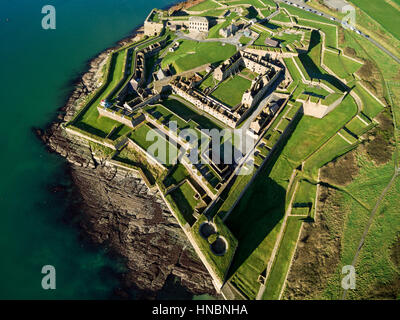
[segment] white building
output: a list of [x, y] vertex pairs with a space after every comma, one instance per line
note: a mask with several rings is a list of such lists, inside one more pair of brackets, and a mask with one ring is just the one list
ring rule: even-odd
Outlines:
[[208, 32], [209, 28], [209, 23], [207, 18], [205, 17], [195, 16], [191, 16], [189, 19], [189, 31], [206, 32]]

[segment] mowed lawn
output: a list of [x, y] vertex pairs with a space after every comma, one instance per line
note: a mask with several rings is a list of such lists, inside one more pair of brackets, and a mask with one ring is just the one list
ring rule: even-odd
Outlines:
[[[154, 129], [147, 124], [144, 124], [137, 128], [130, 134], [130, 138], [142, 148], [147, 151], [151, 154], [167, 167], [175, 163], [178, 155], [178, 151], [177, 147], [168, 142], [158, 130]], [[153, 150], [155, 144], [161, 148]]]
[[201, 11], [213, 9], [218, 8], [222, 7], [221, 6], [215, 2], [211, 0], [206, 0], [194, 6], [189, 8], [188, 11]]
[[325, 34], [325, 43], [326, 47], [337, 48], [338, 43], [337, 34], [337, 28], [335, 25], [331, 24], [324, 24], [316, 22], [312, 22], [308, 20], [300, 19], [299, 20], [299, 24], [301, 25], [313, 27], [321, 31]]
[[331, 51], [326, 50], [324, 54], [324, 61], [325, 65], [329, 68], [339, 77], [343, 79], [347, 78], [361, 68], [362, 64], [348, 58], [342, 55], [340, 55]]
[[[180, 117], [189, 122], [191, 120], [195, 122], [202, 128], [207, 129], [211, 129], [215, 128], [221, 130], [223, 127], [212, 121], [206, 116], [200, 114], [195, 111], [195, 107], [193, 105], [193, 109], [187, 106], [181, 102], [173, 98], [169, 98], [161, 103], [171, 111]], [[186, 103], [189, 104], [189, 102]]]
[[351, 96], [347, 96], [339, 106], [322, 119], [318, 119], [310, 116], [303, 116], [296, 128], [296, 133], [289, 140], [283, 152], [290, 160], [298, 164], [321, 146], [343, 126], [355, 116], [357, 112], [357, 107], [354, 100]]
[[280, 152], [275, 153], [267, 164], [261, 170], [247, 190], [226, 221], [227, 225], [239, 241], [239, 245], [230, 271], [231, 281], [250, 297], [254, 297], [259, 287], [257, 280], [258, 275], [263, 271], [268, 262], [281, 226], [287, 204], [287, 190], [291, 174], [297, 166], [332, 136], [356, 114], [357, 108], [353, 99], [349, 95], [342, 104], [322, 119], [305, 116], [302, 117], [297, 125], [293, 134]]
[[196, 221], [193, 215], [194, 211], [196, 207], [200, 200], [195, 199], [196, 192], [187, 181], [178, 188], [173, 191], [169, 194], [174, 202], [184, 220], [191, 225]]
[[255, 31], [259, 33], [259, 37], [255, 40], [254, 45], [266, 46], [265, 45], [265, 41], [266, 39], [271, 37], [271, 34], [269, 32], [265, 31], [266, 32], [261, 32], [254, 28]]
[[103, 91], [91, 102], [86, 111], [79, 115], [74, 124], [77, 127], [104, 138], [114, 126], [118, 125], [120, 123], [109, 118], [100, 116], [97, 110], [97, 106], [99, 106], [101, 100], [106, 98], [118, 84], [122, 79], [124, 75], [124, 63], [126, 58], [127, 50], [123, 50], [114, 53], [111, 58], [108, 77]]
[[266, 289], [263, 294], [262, 298], [268, 300], [278, 300], [281, 292], [283, 288], [284, 281], [290, 265], [291, 260], [293, 256], [301, 226], [303, 222], [303, 219], [298, 217], [289, 217], [286, 225], [284, 237], [281, 241], [277, 254], [266, 284]]
[[398, 26], [400, 12], [393, 7], [385, 1], [376, 1], [368, 0], [370, 1], [362, 0], [352, 0], [350, 1], [360, 8], [385, 28], [389, 32], [394, 35], [398, 39], [400, 39], [400, 29]]
[[293, 170], [291, 164], [282, 157], [278, 159], [276, 154], [269, 164], [265, 165], [261, 170], [231, 213], [226, 222], [228, 227], [239, 241], [238, 247], [230, 270], [231, 280], [238, 288], [250, 298], [254, 300], [260, 285], [257, 280], [259, 276], [266, 267], [269, 260], [275, 244], [277, 236], [282, 226], [282, 220], [285, 214], [287, 181], [289, 180]]
[[220, 84], [218, 88], [212, 93], [212, 96], [223, 103], [231, 107], [234, 107], [241, 102], [243, 93], [248, 89], [249, 89], [251, 85], [251, 81], [242, 77], [237, 75], [232, 78], [229, 78]]
[[283, 58], [285, 64], [290, 74], [294, 81], [299, 80], [303, 79], [302, 78], [300, 73], [294, 62], [293, 58]]
[[200, 42], [189, 40], [182, 40], [179, 47], [175, 52], [169, 52], [164, 58], [161, 63], [162, 68], [166, 68], [170, 63], [175, 69], [176, 73], [180, 73], [203, 65], [209, 63], [213, 64], [222, 62], [232, 56], [236, 51], [235, 46], [228, 44], [223, 45], [218, 42]]
[[362, 101], [363, 105], [363, 113], [372, 119], [380, 112], [383, 110], [383, 106], [360, 85], [358, 83], [354, 89], [353, 89], [358, 96], [359, 96]]
[[290, 44], [296, 41], [300, 41], [301, 39], [301, 35], [299, 34], [293, 34], [283, 33], [281, 36], [277, 35], [273, 36], [274, 41], [275, 40], [277, 40], [280, 42], [282, 47], [285, 47]]
[[315, 153], [305, 162], [304, 169], [307, 172], [315, 178], [317, 178], [318, 174], [318, 169], [335, 158], [347, 152], [356, 146], [355, 145], [351, 145], [347, 142], [340, 136], [337, 133], [334, 137], [319, 150]]

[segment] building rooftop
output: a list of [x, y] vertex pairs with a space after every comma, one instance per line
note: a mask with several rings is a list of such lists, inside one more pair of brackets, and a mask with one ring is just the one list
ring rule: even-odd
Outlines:
[[265, 44], [268, 46], [277, 47], [279, 44], [280, 43], [276, 40], [272, 40], [274, 39], [267, 38], [265, 41]]
[[206, 17], [198, 16], [191, 16], [190, 18], [189, 16], [189, 21], [195, 22], [199, 22], [206, 23], [208, 22], [208, 19]]

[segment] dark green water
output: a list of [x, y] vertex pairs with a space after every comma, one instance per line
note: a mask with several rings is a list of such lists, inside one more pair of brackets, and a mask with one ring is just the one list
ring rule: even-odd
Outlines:
[[[0, 299], [76, 299], [109, 298], [118, 282], [116, 273], [123, 271], [123, 267], [110, 259], [99, 249], [91, 248], [78, 239], [78, 230], [66, 220], [69, 201], [66, 192], [54, 192], [52, 186], [61, 185], [69, 189], [72, 183], [65, 169], [65, 163], [61, 157], [48, 153], [32, 132], [31, 127], [45, 127], [56, 115], [56, 110], [63, 105], [71, 89], [70, 82], [85, 70], [86, 62], [98, 53], [130, 33], [135, 27], [142, 23], [152, 7], [165, 7], [175, 1], [169, 0], [85, 0], [54, 0], [50, 1], [28, 0], [0, 0], [0, 93], [1, 121], [0, 144], [1, 148], [0, 219]], [[41, 270], [44, 265], [54, 265], [57, 272], [57, 289], [44, 291], [41, 287]], [[41, 25], [41, 7], [50, 3], [56, 7], [56, 30], [42, 30]]]

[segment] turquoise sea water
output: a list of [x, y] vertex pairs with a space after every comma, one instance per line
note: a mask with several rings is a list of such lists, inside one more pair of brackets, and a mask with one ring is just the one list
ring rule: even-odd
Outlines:
[[[164, 7], [176, 1], [166, 0], [54, 0], [50, 1], [28, 0], [2, 1], [0, 3], [0, 106], [1, 110], [0, 141], [1, 150], [0, 215], [0, 299], [78, 299], [109, 298], [118, 282], [115, 274], [124, 270], [120, 264], [108, 258], [106, 253], [97, 248], [92, 248], [78, 238], [79, 232], [68, 220], [68, 199], [63, 192], [54, 192], [51, 186], [60, 185], [70, 188], [71, 182], [63, 159], [55, 154], [50, 154], [32, 132], [31, 127], [44, 127], [55, 118], [57, 109], [62, 106], [71, 89], [71, 81], [84, 71], [87, 61], [128, 34], [141, 23], [153, 7]], [[45, 291], [41, 287], [41, 270], [44, 265], [55, 265], [57, 275], [56, 290]], [[41, 7], [49, 3], [56, 7], [56, 30], [42, 30], [41, 25]]]

